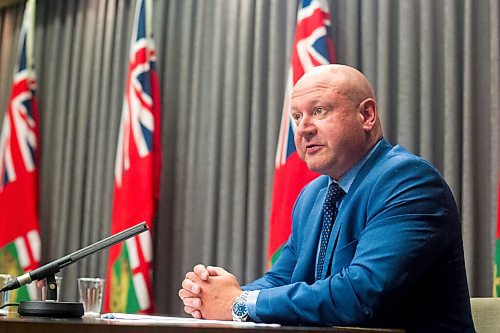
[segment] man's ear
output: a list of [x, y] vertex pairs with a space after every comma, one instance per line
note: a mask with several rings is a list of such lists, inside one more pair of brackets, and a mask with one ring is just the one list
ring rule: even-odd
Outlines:
[[361, 114], [363, 121], [363, 127], [365, 131], [370, 131], [374, 126], [377, 120], [378, 116], [377, 106], [375, 100], [371, 98], [367, 98], [362, 102], [360, 103], [359, 110]]

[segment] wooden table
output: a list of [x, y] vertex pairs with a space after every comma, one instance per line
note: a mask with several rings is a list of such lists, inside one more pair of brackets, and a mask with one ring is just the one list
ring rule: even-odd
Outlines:
[[315, 327], [293, 326], [269, 327], [233, 327], [225, 325], [215, 324], [186, 324], [156, 323], [133, 322], [129, 321], [125, 322], [121, 322], [110, 320], [104, 320], [96, 318], [66, 319], [34, 317], [21, 317], [14, 313], [10, 313], [9, 316], [0, 316], [0, 333], [36, 333], [40, 332], [57, 333], [124, 333], [192, 333], [200, 332], [207, 333], [223, 332], [226, 333], [239, 333], [262, 332], [276, 333], [279, 332], [310, 332], [315, 333], [334, 332], [356, 333], [405, 332], [401, 330], [387, 329], [354, 328], [352, 327]]

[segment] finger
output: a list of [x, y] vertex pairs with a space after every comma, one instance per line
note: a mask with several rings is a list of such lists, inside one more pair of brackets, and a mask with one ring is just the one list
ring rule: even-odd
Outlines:
[[183, 304], [192, 308], [196, 308], [197, 309], [201, 307], [202, 303], [201, 299], [196, 297], [189, 297], [183, 299]]
[[209, 273], [203, 264], [199, 264], [195, 266], [193, 270], [195, 274], [197, 274], [201, 279], [205, 281], [208, 280], [209, 274]]
[[182, 288], [193, 293], [193, 294], [197, 295], [201, 293], [201, 289], [200, 285], [199, 285], [188, 278], [186, 279], [184, 279], [182, 283]]
[[190, 297], [198, 297], [198, 295], [194, 294], [188, 290], [184, 289], [180, 289], [178, 293], [178, 296], [182, 299]]
[[184, 309], [185, 312], [192, 315], [192, 317], [196, 318], [197, 319], [202, 319], [202, 317], [201, 312], [197, 309], [193, 308], [189, 306], [185, 306]]
[[188, 306], [184, 306], [184, 311], [187, 313], [193, 315], [191, 314], [195, 311], [198, 311], [199, 313], [199, 310], [195, 308]]
[[190, 280], [195, 283], [200, 284], [202, 283], [200, 282], [204, 282], [196, 273], [192, 272], [188, 272], [187, 274], [186, 272], [185, 278]]
[[224, 275], [228, 273], [227, 271], [220, 267], [212, 266], [207, 266], [207, 269], [210, 275], [213, 276], [219, 276]]
[[202, 316], [200, 311], [198, 310], [196, 310], [191, 313], [191, 314], [194, 318], [198, 319], [202, 319]]

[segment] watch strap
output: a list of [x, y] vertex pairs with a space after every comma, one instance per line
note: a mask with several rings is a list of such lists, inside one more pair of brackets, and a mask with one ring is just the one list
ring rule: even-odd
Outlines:
[[[233, 321], [247, 321], [248, 317], [248, 309], [247, 305], [248, 293], [249, 292], [245, 291], [242, 293], [234, 299], [231, 309]], [[240, 313], [240, 311], [236, 312], [237, 310], [235, 309], [240, 309], [242, 308], [244, 309], [243, 313]]]

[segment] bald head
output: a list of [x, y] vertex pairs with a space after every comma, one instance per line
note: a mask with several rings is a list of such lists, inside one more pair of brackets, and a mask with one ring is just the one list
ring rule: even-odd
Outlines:
[[366, 77], [361, 72], [354, 68], [345, 65], [335, 64], [318, 66], [305, 73], [296, 84], [293, 90], [295, 94], [300, 94], [300, 91], [309, 85], [314, 81], [324, 82], [324, 84], [329, 86], [334, 92], [340, 96], [344, 96], [356, 105], [368, 98], [375, 99], [375, 94], [372, 86]]
[[304, 74], [293, 88], [291, 100], [291, 114], [296, 124], [295, 143], [299, 156], [305, 161], [310, 169], [316, 172], [330, 175], [333, 179], [338, 179], [368, 152], [382, 136], [382, 130], [378, 115], [374, 91], [368, 79], [359, 71], [349, 66], [335, 64], [316, 67]]

